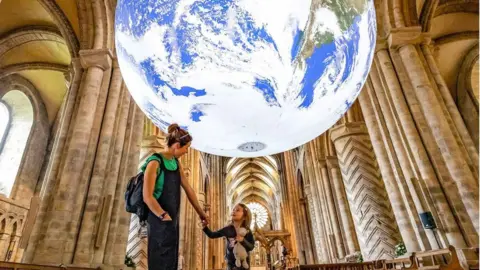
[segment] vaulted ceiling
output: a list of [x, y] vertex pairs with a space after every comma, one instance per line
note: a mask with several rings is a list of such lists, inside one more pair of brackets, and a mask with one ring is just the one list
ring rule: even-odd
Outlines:
[[54, 121], [67, 90], [65, 74], [71, 61], [71, 55], [66, 42], [61, 33], [61, 27], [69, 27], [74, 34], [78, 36], [79, 27], [76, 0], [1, 0], [0, 5], [0, 78], [13, 74], [18, 74], [29, 80], [37, 89], [45, 105], [50, 123]]
[[228, 204], [231, 207], [238, 203], [242, 203], [257, 202], [266, 208], [269, 213], [269, 220], [275, 215], [280, 199], [280, 193], [279, 170], [277, 162], [274, 158], [270, 156], [256, 158], [231, 158], [227, 164], [226, 185]]
[[[421, 0], [417, 2], [417, 11], [420, 15], [422, 8], [425, 8], [433, 2], [438, 4], [432, 16], [430, 27], [431, 36], [436, 48], [434, 55], [440, 71], [454, 98], [456, 98], [458, 79], [460, 72], [470, 72], [474, 71], [474, 75], [478, 75], [478, 61], [476, 61], [477, 70], [474, 65], [468, 67], [468, 71], [462, 70], [462, 64], [469, 53], [473, 50], [477, 50], [478, 57], [479, 21], [479, 0], [448, 0], [427, 1]], [[477, 89], [478, 94], [478, 79], [473, 86]]]

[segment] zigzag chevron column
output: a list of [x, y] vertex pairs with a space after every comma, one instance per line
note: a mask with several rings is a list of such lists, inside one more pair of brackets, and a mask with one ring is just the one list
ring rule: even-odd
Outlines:
[[401, 239], [397, 226], [379, 169], [373, 150], [371, 141], [364, 122], [355, 122], [339, 125], [331, 130], [331, 137], [336, 149], [348, 199], [360, 244], [361, 251], [365, 261], [393, 258], [394, 251], [394, 247]]
[[135, 215], [131, 215], [131, 219], [128, 239], [127, 246], [127, 255], [132, 258], [133, 261], [136, 265], [136, 270], [148, 270], [147, 257], [147, 238], [139, 237], [139, 218]]

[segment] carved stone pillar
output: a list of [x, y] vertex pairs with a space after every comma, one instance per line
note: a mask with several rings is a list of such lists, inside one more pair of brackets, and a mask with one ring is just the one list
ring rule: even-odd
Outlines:
[[48, 148], [50, 154], [44, 163], [37, 187], [41, 187], [41, 190], [36, 190], [36, 193], [39, 193], [41, 198], [40, 208], [35, 220], [35, 224], [28, 242], [29, 244], [22, 261], [25, 262], [31, 262], [33, 258], [34, 252], [38, 242], [44, 233], [43, 222], [46, 216], [51, 198], [56, 195], [54, 193], [54, 188], [57, 182], [57, 176], [65, 162], [61, 157], [68, 145], [68, 141], [71, 137], [70, 131], [72, 124], [72, 118], [75, 114], [75, 109], [76, 105], [79, 100], [79, 94], [84, 71], [81, 65], [79, 57], [72, 60], [70, 69], [74, 74], [63, 104], [59, 113], [59, 119], [52, 130], [57, 130], [50, 141]]
[[78, 104], [78, 111], [72, 128], [70, 141], [67, 149], [62, 158], [64, 162], [62, 170], [59, 174], [56, 194], [47, 211], [43, 226], [43, 238], [35, 246], [31, 245], [28, 247], [35, 250], [32, 262], [41, 264], [56, 263], [71, 263], [71, 258], [75, 243], [75, 239], [69, 232], [71, 228], [75, 228], [78, 217], [72, 216], [72, 214], [76, 208], [76, 201], [87, 191], [72, 186], [72, 183], [86, 188], [88, 184], [83, 182], [83, 177], [88, 173], [83, 171], [87, 160], [87, 154], [91, 149], [89, 148], [91, 135], [95, 120], [96, 111], [96, 106], [99, 97], [105, 71], [110, 69], [112, 56], [110, 50], [88, 50], [80, 52], [80, 60], [83, 67], [86, 71], [82, 84], [80, 92], [81, 98]]
[[327, 167], [329, 168], [332, 179], [333, 186], [334, 190], [334, 195], [336, 199], [338, 206], [339, 211], [339, 215], [341, 222], [341, 226], [340, 226], [343, 230], [343, 235], [346, 243], [346, 255], [350, 255], [360, 250], [356, 233], [350, 209], [348, 203], [342, 178], [340, 168], [338, 164], [338, 159], [335, 157], [327, 157]]
[[127, 180], [137, 172], [139, 152], [140, 152], [140, 144], [142, 136], [142, 130], [144, 115], [142, 111], [132, 102], [124, 139], [115, 143], [113, 161], [115, 161], [110, 168], [111, 171], [118, 171], [118, 176], [112, 173], [108, 177], [118, 177], [117, 184], [115, 190], [115, 196], [113, 202], [113, 208], [108, 228], [108, 235], [105, 250], [104, 264], [112, 266], [124, 265], [129, 229], [130, 214], [125, 211], [124, 200], [124, 191], [127, 184]]
[[[369, 78], [364, 89], [359, 98], [366, 124], [368, 128], [377, 158], [400, 230], [408, 251], [427, 248], [429, 243], [424, 239], [428, 231], [424, 231], [420, 223], [418, 214], [424, 209], [431, 211], [435, 218], [439, 220], [437, 232], [440, 236], [440, 243], [446, 235], [447, 242], [457, 247], [464, 247], [465, 243], [445, 195], [456, 191], [451, 189], [444, 189], [440, 183], [445, 171], [444, 167], [439, 160], [440, 154], [432, 152], [430, 158], [427, 152], [427, 148], [436, 149], [431, 143], [435, 140], [431, 137], [426, 137], [428, 132], [423, 132], [424, 128], [417, 128], [414, 118], [420, 111], [415, 107], [410, 109], [407, 100], [415, 97], [414, 93], [409, 91], [407, 74], [400, 66], [394, 67], [392, 58], [398, 58], [398, 53], [394, 51], [388, 52], [386, 43], [379, 41], [377, 45], [377, 51]], [[415, 204], [410, 193], [417, 193], [418, 199]], [[430, 245], [434, 247], [438, 244], [429, 236]], [[427, 202], [421, 202], [422, 197]], [[435, 172], [434, 166], [439, 170]]]
[[345, 257], [345, 247], [343, 242], [343, 238], [340, 229], [340, 225], [338, 219], [334, 198], [332, 191], [332, 188], [330, 176], [328, 173], [326, 161], [325, 159], [320, 159], [319, 163], [322, 175], [321, 180], [326, 197], [326, 202], [330, 219], [332, 223], [332, 227], [335, 239], [334, 243], [337, 250], [338, 259], [341, 259]]
[[107, 238], [105, 234], [101, 234], [107, 231], [107, 227], [110, 220], [118, 177], [111, 177], [117, 175], [118, 169], [112, 171], [111, 164], [116, 162], [112, 158], [119, 158], [112, 156], [115, 145], [115, 141], [123, 143], [127, 122], [131, 100], [128, 91], [124, 88], [117, 60], [113, 59], [113, 71], [101, 127], [100, 134], [101, 139], [97, 147], [95, 160], [93, 166], [93, 172], [88, 187], [88, 192], [83, 213], [79, 236], [76, 245], [74, 257], [74, 264], [81, 264], [87, 262], [101, 264], [103, 261], [104, 250]]
[[0, 233], [0, 258], [2, 258], [2, 261], [6, 256], [8, 251], [10, 239], [10, 234], [6, 233]]
[[410, 38], [398, 38], [407, 36], [405, 33], [418, 31], [416, 29], [403, 29], [391, 34], [389, 39], [391, 48], [398, 49], [398, 53], [405, 69], [408, 70], [407, 75], [412, 88], [418, 101], [423, 116], [426, 122], [426, 126], [433, 135], [433, 139], [440, 151], [441, 156], [461, 196], [460, 199], [463, 203], [476, 232], [478, 239], [479, 227], [479, 208], [478, 204], [479, 196], [478, 181], [470, 169], [463, 153], [465, 152], [458, 143], [454, 133], [449, 124], [447, 117], [442, 109], [442, 106], [431, 84], [418, 51], [417, 40]]
[[[306, 193], [309, 188], [310, 190], [309, 204], [314, 206], [312, 208], [314, 213], [312, 216], [312, 222], [313, 232], [315, 237], [316, 243], [316, 250], [318, 259], [320, 263], [326, 263], [330, 262], [329, 257], [328, 251], [329, 247], [328, 245], [324, 222], [321, 212], [320, 199], [316, 186], [316, 182], [319, 181], [316, 176], [312, 158], [314, 154], [311, 150], [312, 146], [313, 147], [311, 142], [306, 145], [307, 149], [306, 151], [307, 155], [306, 159], [307, 165], [305, 169], [308, 173], [310, 179], [308, 187], [305, 187]], [[307, 196], [309, 195], [307, 192]]]
[[394, 246], [401, 240], [381, 176], [366, 127], [363, 122], [355, 122], [338, 125], [331, 130], [331, 137], [334, 142], [351, 210], [360, 244], [361, 250], [364, 260], [373, 260], [394, 258]]
[[[383, 139], [380, 131], [380, 125], [377, 119], [375, 119], [375, 114], [372, 110], [372, 106], [369, 100], [372, 88], [368, 85], [359, 98], [365, 120], [367, 123], [379, 165], [384, 181], [401, 234], [408, 252], [412, 252], [421, 250], [425, 250], [424, 244], [417, 239], [417, 235], [425, 235], [420, 223], [416, 224], [411, 221], [419, 220], [419, 216], [413, 202], [410, 192], [416, 192], [415, 188], [412, 190], [407, 186], [405, 177], [399, 163], [398, 156], [404, 158], [403, 153], [398, 153], [392, 150], [392, 144], [388, 140], [394, 140], [398, 147], [399, 140], [395, 130], [390, 130], [387, 134], [383, 131]], [[387, 119], [384, 121], [390, 125], [395, 121], [386, 117], [390, 116], [389, 112], [384, 110], [382, 115]], [[414, 212], [412, 219], [409, 215], [407, 209]], [[388, 141], [384, 145], [384, 140]], [[396, 151], [402, 150], [397, 148]], [[419, 243], [422, 243], [421, 247]]]
[[460, 145], [462, 144], [471, 160], [471, 166], [473, 167], [475, 174], [478, 174], [479, 168], [479, 156], [476, 144], [473, 139], [468, 130], [466, 125], [463, 120], [458, 108], [453, 99], [449, 89], [439, 70], [436, 62], [432, 54], [431, 47], [425, 44], [420, 46], [424, 55], [427, 63], [437, 85], [439, 92], [441, 100], [444, 102], [446, 109], [451, 116], [453, 125], [450, 125], [457, 131], [459, 136], [461, 140]]
[[[146, 230], [140, 229], [139, 218], [135, 215], [131, 215], [130, 222], [127, 249], [127, 255], [132, 258], [133, 261], [136, 265], [136, 269], [140, 270], [144, 270], [148, 269], [147, 258], [147, 245]], [[146, 159], [154, 153], [162, 151], [165, 147], [165, 138], [162, 134], [158, 135], [153, 134], [155, 129], [153, 123], [144, 116], [145, 119], [143, 131], [147, 131], [142, 140], [140, 150], [139, 163], [139, 167], [143, 165]]]
[[324, 230], [325, 238], [324, 244], [326, 245], [326, 254], [329, 262], [335, 262], [338, 260], [337, 251], [336, 252], [337, 247], [334, 239], [334, 235], [332, 226], [331, 217], [328, 212], [327, 198], [323, 187], [322, 174], [321, 167], [318, 161], [321, 154], [318, 145], [319, 143], [317, 139], [310, 142], [311, 146], [311, 150], [313, 154], [312, 159], [313, 166], [315, 173], [316, 179], [310, 184], [314, 185], [318, 195], [317, 203], [319, 204], [319, 208], [321, 215], [321, 219], [324, 226]]

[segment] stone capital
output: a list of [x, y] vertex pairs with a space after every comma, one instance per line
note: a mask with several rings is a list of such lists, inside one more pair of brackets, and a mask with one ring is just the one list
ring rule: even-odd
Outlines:
[[82, 50], [79, 52], [80, 60], [81, 64], [84, 69], [87, 69], [91, 67], [97, 67], [103, 70], [106, 70], [112, 67], [112, 59], [114, 58], [112, 53], [111, 50], [107, 49], [92, 49], [90, 50]]
[[376, 40], [375, 53], [376, 53], [381, 50], [385, 50], [389, 48], [388, 44], [388, 40], [384, 38], [379, 38]]
[[332, 168], [339, 168], [338, 158], [335, 156], [328, 156], [326, 157], [327, 167]]
[[332, 141], [334, 142], [339, 139], [349, 136], [360, 135], [368, 135], [368, 131], [365, 122], [361, 121], [363, 122], [352, 122], [339, 125], [331, 129], [330, 128], [330, 133]]
[[327, 166], [326, 159], [324, 158], [319, 158], [318, 157], [317, 162], [320, 168], [326, 168]]
[[405, 45], [429, 44], [431, 40], [431, 37], [429, 33], [422, 32], [422, 29], [419, 25], [414, 27], [409, 27], [395, 28], [391, 29], [388, 38], [388, 46], [393, 49], [396, 49]]

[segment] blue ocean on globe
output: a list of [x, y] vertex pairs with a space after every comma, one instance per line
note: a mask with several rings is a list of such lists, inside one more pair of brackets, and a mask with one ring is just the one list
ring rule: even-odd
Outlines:
[[118, 0], [115, 25], [116, 37], [116, 52], [121, 71], [127, 86], [136, 103], [152, 122], [165, 131], [170, 123], [178, 123], [189, 131], [194, 139], [191, 147], [204, 152], [221, 156], [238, 157], [252, 157], [274, 154], [295, 148], [319, 136], [338, 121], [359, 95], [367, 77], [372, 62], [376, 38], [376, 22], [373, 0], [122, 0]]

